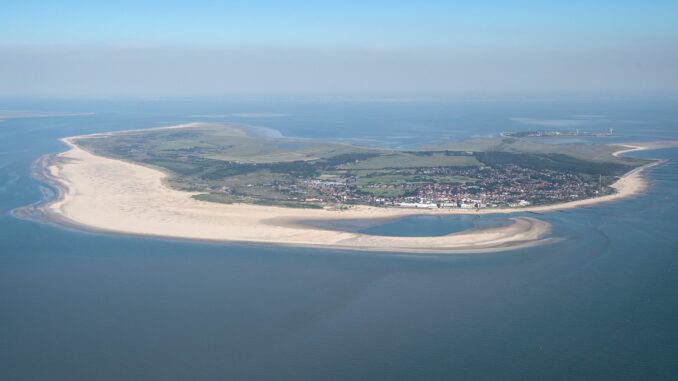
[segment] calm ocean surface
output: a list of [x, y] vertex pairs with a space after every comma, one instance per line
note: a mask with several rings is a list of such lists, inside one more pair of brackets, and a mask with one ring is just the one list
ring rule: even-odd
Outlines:
[[[363, 144], [411, 147], [424, 143], [560, 125], [595, 132], [616, 131], [618, 141], [678, 139], [678, 101], [635, 101], [543, 102], [165, 102], [0, 102], [0, 110], [94, 112], [86, 116], [13, 119], [0, 122], [0, 380], [574, 380], [671, 380], [678, 376], [678, 149], [642, 152], [637, 156], [671, 159], [650, 173], [651, 188], [645, 195], [620, 202], [536, 216], [551, 223], [560, 242], [536, 248], [489, 255], [415, 256], [241, 245], [221, 245], [87, 233], [13, 218], [10, 210], [41, 200], [40, 185], [30, 177], [30, 163], [42, 154], [64, 150], [58, 137], [94, 132], [154, 127], [190, 121], [228, 121], [274, 129], [286, 136], [348, 140]], [[422, 217], [363, 228], [379, 234], [435, 235], [480, 224], [501, 223], [498, 218], [452, 217], [445, 219]]]

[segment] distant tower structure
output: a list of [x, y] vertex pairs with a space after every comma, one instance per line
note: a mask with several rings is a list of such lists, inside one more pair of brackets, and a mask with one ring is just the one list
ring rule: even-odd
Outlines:
[[610, 130], [609, 135], [611, 135], [613, 134], [613, 128], [610, 128], [609, 132]]
[[579, 134], [579, 130], [577, 127], [576, 132], [576, 136], [580, 135]]
[[602, 176], [603, 175], [599, 174], [599, 192], [602, 192]]

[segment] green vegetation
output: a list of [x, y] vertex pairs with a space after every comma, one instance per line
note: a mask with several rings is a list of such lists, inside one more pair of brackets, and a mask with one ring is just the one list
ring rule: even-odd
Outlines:
[[[556, 185], [574, 181], [589, 182], [588, 193], [596, 189], [602, 175], [607, 185], [617, 176], [647, 161], [611, 156], [614, 148], [604, 145], [539, 144], [527, 139], [513, 138], [477, 139], [462, 143], [449, 143], [439, 147], [428, 147], [415, 151], [402, 151], [360, 147], [337, 143], [294, 139], [272, 139], [254, 138], [247, 135], [247, 129], [221, 125], [203, 125], [195, 128], [175, 129], [156, 129], [105, 135], [80, 140], [78, 144], [93, 152], [158, 168], [168, 173], [168, 184], [179, 189], [201, 192], [196, 198], [209, 201], [228, 203], [240, 202], [297, 207], [320, 207], [329, 203], [372, 203], [374, 198], [394, 200], [406, 197], [421, 196], [423, 191], [437, 193], [430, 185], [441, 185], [446, 193], [477, 194], [482, 189], [493, 191], [507, 186], [509, 180], [526, 186], [535, 181]], [[526, 177], [518, 179], [512, 178], [512, 173]]]
[[345, 169], [381, 169], [404, 168], [439, 167], [457, 166], [455, 167], [476, 166], [481, 165], [474, 156], [465, 153], [457, 152], [402, 152], [386, 154], [354, 163], [345, 164], [339, 167]]
[[538, 170], [570, 171], [595, 175], [602, 175], [609, 176], [620, 175], [626, 172], [630, 169], [627, 164], [619, 162], [611, 162], [587, 161], [563, 154], [559, 153], [548, 153], [544, 154], [528, 153], [518, 153], [494, 151], [476, 153], [477, 160], [488, 166], [505, 165], [511, 164], [526, 168]]

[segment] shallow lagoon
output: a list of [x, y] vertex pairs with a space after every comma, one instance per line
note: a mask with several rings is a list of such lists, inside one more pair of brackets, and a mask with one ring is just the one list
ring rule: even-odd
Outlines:
[[414, 215], [395, 219], [381, 220], [352, 220], [330, 221], [307, 221], [306, 224], [322, 228], [381, 236], [419, 237], [432, 236], [441, 236], [460, 232], [471, 229], [477, 229], [503, 226], [510, 223], [506, 215], [452, 215], [444, 216]]

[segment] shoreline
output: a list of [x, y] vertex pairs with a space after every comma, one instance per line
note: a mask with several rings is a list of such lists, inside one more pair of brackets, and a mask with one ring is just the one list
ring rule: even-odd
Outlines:
[[[59, 154], [48, 154], [40, 157], [33, 164], [32, 172], [33, 176], [52, 190], [55, 196], [47, 200], [43, 190], [43, 199], [29, 205], [15, 209], [10, 212], [16, 218], [35, 220], [45, 223], [52, 223], [67, 229], [72, 229], [99, 234], [119, 234], [160, 239], [217, 244], [223, 243], [232, 244], [267, 246], [276, 246], [306, 248], [317, 248], [356, 251], [389, 252], [405, 254], [428, 254], [435, 255], [446, 254], [440, 250], [421, 248], [411, 248], [400, 250], [392, 248], [334, 245], [300, 244], [294, 244], [278, 242], [248, 241], [196, 238], [171, 236], [164, 234], [157, 234], [112, 230], [82, 223], [69, 218], [62, 214], [49, 211], [49, 205], [62, 200], [68, 189], [57, 179], [44, 171]], [[537, 243], [530, 243], [514, 242], [504, 244], [502, 248], [485, 247], [471, 248], [463, 252], [468, 254], [479, 253], [488, 253], [534, 246], [541, 243], [553, 242], [557, 240], [550, 238]], [[274, 221], [275, 217], [264, 221], [268, 223], [279, 224], [298, 227], [308, 230], [327, 230], [341, 232], [341, 230], [319, 228], [308, 224], [306, 220], [290, 219]], [[549, 228], [547, 224], [535, 219], [523, 218], [533, 224], [533, 222], [539, 224], [537, 231], [547, 232]], [[387, 216], [389, 217], [369, 218], [370, 221], [399, 219], [403, 216]], [[476, 229], [469, 229], [461, 233], [467, 233]], [[257, 208], [269, 208], [257, 206]], [[352, 215], [351, 220], [356, 219]], [[418, 213], [410, 215], [421, 215]]]
[[[471, 210], [437, 209], [433, 210], [355, 206], [347, 210], [301, 209], [243, 204], [220, 204], [194, 200], [191, 193], [174, 190], [163, 185], [166, 174], [161, 171], [137, 164], [95, 155], [79, 147], [74, 141], [103, 134], [93, 134], [60, 139], [71, 149], [59, 154], [41, 157], [34, 168], [38, 179], [56, 189], [56, 198], [26, 207], [15, 215], [21, 216], [32, 215], [39, 219], [90, 231], [208, 242], [241, 243], [350, 250], [383, 251], [399, 253], [465, 254], [495, 252], [535, 246], [557, 240], [545, 237], [550, 230], [548, 223], [529, 217], [510, 217], [511, 224], [501, 227], [467, 230], [443, 236], [429, 237], [407, 237], [375, 236], [309, 226], [303, 221], [320, 220], [367, 220], [394, 219], [415, 215], [490, 214], [507, 214], [523, 212], [548, 212], [618, 200], [641, 193], [648, 186], [641, 173], [661, 161], [656, 161], [634, 169], [624, 175], [612, 185], [618, 192], [610, 195], [558, 204], [520, 208], [506, 208]], [[646, 148], [641, 146], [632, 146], [614, 153], [619, 154]], [[183, 128], [193, 126], [189, 124], [168, 128]]]

